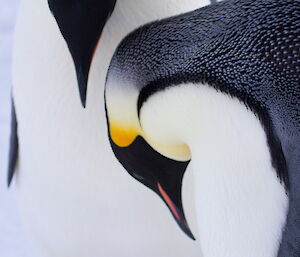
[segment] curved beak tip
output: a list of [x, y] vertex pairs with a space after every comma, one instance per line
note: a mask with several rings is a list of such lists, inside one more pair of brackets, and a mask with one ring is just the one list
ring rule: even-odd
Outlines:
[[187, 236], [194, 241], [196, 241], [196, 239], [190, 229], [186, 222], [185, 222], [181, 225], [179, 224], [180, 227]]
[[181, 201], [181, 199], [179, 203], [177, 200], [177, 204], [174, 202], [168, 194], [158, 182], [157, 185], [159, 194], [168, 207], [177, 223], [180, 228], [187, 236], [193, 240], [196, 240], [191, 231], [185, 217]]

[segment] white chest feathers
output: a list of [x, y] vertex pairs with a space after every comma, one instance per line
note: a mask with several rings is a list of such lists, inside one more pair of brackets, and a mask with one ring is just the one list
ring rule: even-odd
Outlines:
[[264, 129], [257, 117], [238, 100], [205, 85], [187, 84], [170, 88], [152, 95], [144, 104], [141, 111], [141, 124], [146, 135], [155, 142], [170, 144], [187, 144], [191, 152], [191, 164], [194, 174], [194, 181], [196, 193], [196, 212], [199, 233], [196, 237], [201, 246], [204, 257], [276, 257], [281, 239], [282, 231], [285, 222], [288, 202], [284, 187], [280, 182], [271, 163], [271, 158]]

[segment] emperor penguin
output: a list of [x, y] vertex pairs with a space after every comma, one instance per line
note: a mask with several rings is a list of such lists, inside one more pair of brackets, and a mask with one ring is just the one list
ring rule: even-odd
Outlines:
[[[109, 137], [114, 154], [127, 171], [137, 180], [154, 191], [165, 203], [179, 226], [190, 238], [196, 237], [204, 257], [300, 257], [300, 58], [300, 2], [293, 0], [232, 0], [218, 3], [197, 10], [149, 24], [136, 30], [125, 38], [119, 46], [111, 62], [106, 83], [105, 98]], [[182, 181], [188, 166], [192, 166], [194, 175], [195, 199], [198, 233], [195, 227], [189, 226], [182, 203]]]
[[[198, 257], [198, 245], [186, 238], [168, 217], [168, 211], [160, 208], [161, 202], [143, 187], [134, 181], [127, 175], [112, 153], [107, 135], [103, 93], [107, 69], [116, 47], [127, 34], [138, 27], [152, 21], [191, 11], [210, 3], [205, 0], [170, 0], [166, 1], [154, 0], [120, 0], [70, 0], [66, 1], [52, 0], [47, 1], [21, 0], [15, 35], [13, 59], [13, 107], [9, 173], [8, 182], [13, 181], [22, 221], [41, 257], [97, 257], [101, 256], [110, 257], [140, 256], [147, 257]], [[193, 194], [188, 186], [187, 197], [187, 208], [193, 209], [193, 202], [189, 200]]]

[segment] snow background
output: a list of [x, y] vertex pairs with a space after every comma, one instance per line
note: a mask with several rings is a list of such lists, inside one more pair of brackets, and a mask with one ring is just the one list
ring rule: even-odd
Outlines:
[[10, 130], [10, 103], [11, 69], [11, 56], [13, 37], [13, 31], [19, 0], [0, 0], [0, 256], [3, 257], [35, 257], [34, 256], [29, 246], [30, 244], [22, 228], [16, 205], [16, 201], [14, 197], [14, 192], [13, 187], [8, 189], [6, 185], [6, 175], [8, 151], [8, 142]]

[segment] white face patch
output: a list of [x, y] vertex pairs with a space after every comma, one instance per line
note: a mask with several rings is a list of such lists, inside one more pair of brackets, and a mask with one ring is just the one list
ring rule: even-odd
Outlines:
[[141, 123], [145, 134], [154, 141], [164, 144], [176, 144], [180, 141], [190, 147], [192, 159], [190, 164], [194, 173], [194, 182], [196, 193], [196, 207], [199, 235], [196, 235], [205, 257], [276, 257], [281, 239], [283, 227], [285, 223], [288, 204], [288, 200], [284, 187], [280, 182], [273, 167], [265, 133], [261, 124], [257, 117], [238, 100], [206, 85], [186, 84], [172, 87], [154, 94], [145, 102], [141, 110]]
[[[137, 111], [137, 104], [139, 91], [133, 85], [126, 85], [128, 82], [115, 78], [112, 73], [107, 82], [106, 99], [106, 104], [110, 130], [110, 135], [115, 144], [124, 147], [131, 144], [137, 136], [142, 136], [152, 147], [154, 149], [163, 155], [172, 159], [182, 161], [186, 161], [190, 159], [190, 151], [187, 145], [180, 140], [176, 140], [176, 138], [170, 134], [169, 137], [159, 138], [158, 139], [148, 134], [141, 126]], [[163, 129], [159, 125], [156, 129]], [[158, 136], [162, 133], [155, 133]]]

